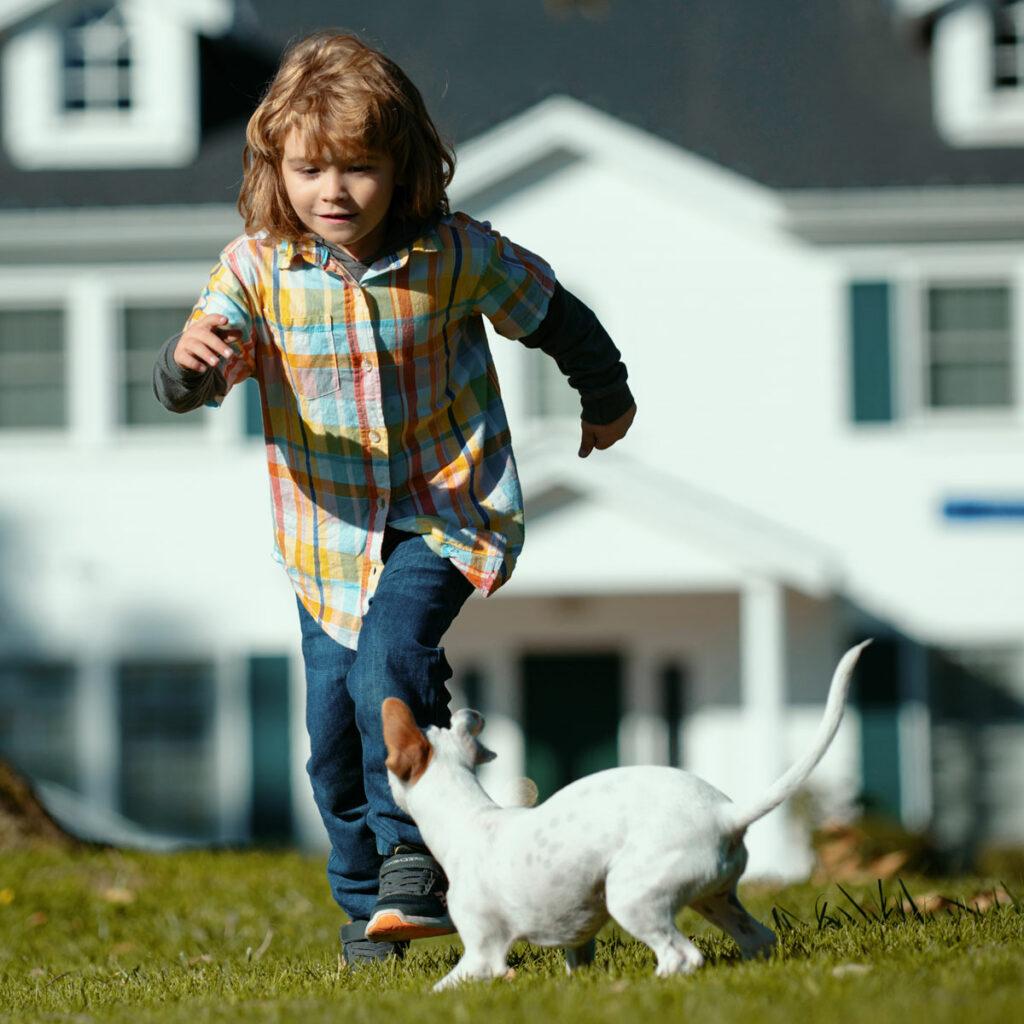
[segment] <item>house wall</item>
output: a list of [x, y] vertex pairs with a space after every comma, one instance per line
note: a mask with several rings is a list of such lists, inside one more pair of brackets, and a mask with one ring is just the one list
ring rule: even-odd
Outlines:
[[[626, 151], [571, 163], [523, 192], [494, 200], [488, 213], [500, 230], [549, 258], [565, 283], [594, 307], [625, 354], [641, 414], [621, 450], [656, 472], [676, 476], [785, 525], [835, 553], [844, 573], [842, 592], [851, 602], [923, 642], [969, 646], [1018, 644], [1024, 604], [1024, 532], [1018, 524], [952, 526], [941, 518], [938, 505], [948, 494], [1013, 493], [1020, 417], [942, 419], [913, 412], [890, 424], [855, 427], [850, 423], [845, 285], [851, 276], [908, 279], [934, 268], [1021, 276], [1022, 264], [1008, 248], [824, 251], [793, 242], [777, 227], [769, 198], [748, 196], [748, 187], [717, 170], [681, 168], [678, 188], [648, 179]], [[296, 656], [295, 610], [285, 577], [271, 561], [267, 487], [260, 443], [243, 437], [241, 396], [231, 397], [199, 433], [124, 431], [115, 424], [113, 324], [121, 294], [185, 300], [199, 292], [211, 259], [161, 264], [154, 255], [127, 265], [17, 266], [0, 269], [0, 292], [13, 303], [33, 289], [70, 295], [70, 430], [0, 439], [0, 606], [10, 611], [0, 630], [7, 650], [34, 648], [101, 665], [128, 652], [188, 652], [217, 659], [263, 652]], [[757, 770], [733, 755], [739, 725], [736, 598], [709, 552], [703, 589], [659, 566], [663, 511], [654, 500], [635, 510], [649, 537], [611, 589], [626, 597], [582, 596], [588, 617], [559, 592], [562, 580], [586, 583], [606, 547], [624, 545], [605, 509], [592, 509], [534, 529], [507, 595], [468, 606], [449, 642], [453, 659], [484, 661], [490, 681], [491, 741], [513, 765], [522, 746], [513, 686], [516, 655], [529, 645], [617, 644], [639, 680], [660, 651], [679, 652], [692, 670], [694, 703], [681, 742], [685, 764], [740, 797]], [[791, 716], [785, 749], [800, 750], [817, 720], [819, 689], [842, 642], [845, 617], [809, 595], [787, 597]], [[541, 435], [565, 439], [565, 460], [575, 460], [575, 424], [532, 420], [527, 411], [528, 360], [544, 358], [503, 339], [493, 341], [516, 442], [526, 448]], [[301, 834], [319, 836], [302, 768], [301, 681], [293, 672], [293, 778]], [[656, 754], [664, 740], [642, 706], [623, 724], [619, 747], [627, 758]], [[820, 776], [847, 790], [855, 786], [856, 724], [854, 717]], [[238, 792], [225, 782], [225, 805], [239, 821]], [[603, 472], [600, 451], [585, 466], [595, 476]], [[520, 469], [529, 489], [532, 467], [523, 459]], [[713, 175], [717, 187], [704, 190], [701, 173]], [[1009, 743], [1024, 743], [1018, 726]]]

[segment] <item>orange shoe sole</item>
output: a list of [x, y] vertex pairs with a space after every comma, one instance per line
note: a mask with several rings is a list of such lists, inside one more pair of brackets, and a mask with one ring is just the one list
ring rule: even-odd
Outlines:
[[406, 941], [423, 938], [435, 937], [455, 933], [455, 928], [451, 926], [428, 926], [408, 921], [398, 914], [385, 912], [374, 917], [365, 929], [366, 938], [376, 941]]

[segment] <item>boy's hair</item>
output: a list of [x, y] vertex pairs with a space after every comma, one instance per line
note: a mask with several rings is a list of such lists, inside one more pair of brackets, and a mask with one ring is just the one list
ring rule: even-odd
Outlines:
[[311, 157], [326, 153], [336, 155], [374, 151], [389, 155], [395, 162], [395, 190], [390, 213], [396, 220], [416, 225], [450, 213], [446, 191], [454, 172], [454, 154], [436, 130], [417, 89], [396, 63], [352, 35], [319, 32], [290, 46], [272, 83], [247, 125], [247, 141], [243, 156], [244, 178], [237, 205], [249, 234], [264, 230], [274, 239], [296, 241], [308, 231], [295, 214], [285, 192], [280, 168], [286, 135], [295, 127], [304, 135]]

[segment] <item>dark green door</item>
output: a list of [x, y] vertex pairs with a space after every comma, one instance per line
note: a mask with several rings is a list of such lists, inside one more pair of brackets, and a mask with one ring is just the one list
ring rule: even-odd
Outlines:
[[530, 654], [523, 658], [524, 706], [527, 774], [536, 782], [541, 800], [581, 776], [617, 765], [617, 737], [621, 706], [622, 664], [618, 654]]

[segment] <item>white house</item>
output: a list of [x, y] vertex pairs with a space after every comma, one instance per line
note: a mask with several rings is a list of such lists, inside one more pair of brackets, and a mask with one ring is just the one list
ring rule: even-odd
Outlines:
[[[0, 2], [0, 752], [97, 815], [117, 813], [153, 831], [201, 838], [322, 840], [304, 771], [303, 684], [293, 597], [270, 552], [264, 458], [249, 386], [216, 410], [175, 418], [155, 404], [148, 384], [155, 347], [180, 325], [221, 246], [241, 230], [233, 208], [245, 118], [286, 40], [331, 19], [379, 41], [411, 71], [460, 154], [452, 201], [547, 257], [566, 285], [593, 306], [625, 354], [640, 413], [625, 442], [578, 460], [578, 402], [546, 358], [498, 337], [493, 342], [527, 496], [528, 542], [512, 582], [492, 599], [472, 599], [446, 639], [455, 699], [485, 710], [494, 778], [528, 771], [544, 790], [614, 762], [679, 763], [739, 799], [755, 794], [807, 745], [836, 659], [851, 640], [874, 634], [847, 722], [811, 784], [831, 811], [857, 798], [934, 834], [955, 861], [983, 845], [1024, 843], [1024, 643], [1024, 494], [1018, 464], [1024, 414], [1024, 257], [1024, 140], [1013, 135], [1024, 101], [1014, 64], [1022, 4], [813, 4], [793, 21], [737, 1], [484, 4], [447, 0], [426, 6], [211, 0], [32, 3]], [[805, 825], [784, 809], [751, 830], [752, 871], [797, 875], [810, 864]]]

